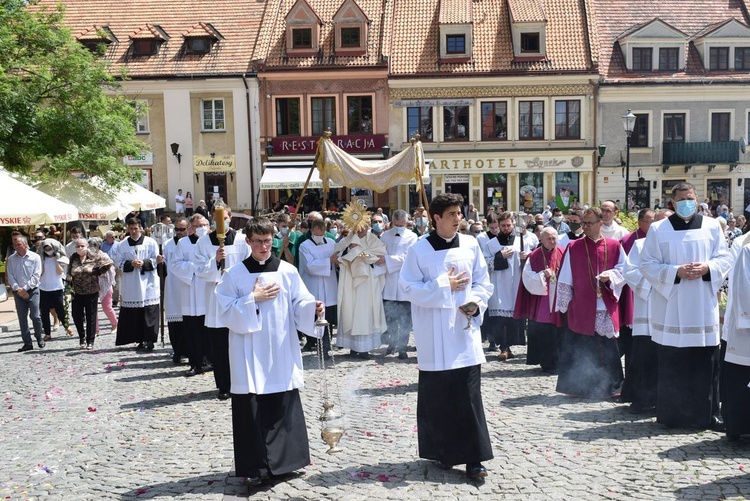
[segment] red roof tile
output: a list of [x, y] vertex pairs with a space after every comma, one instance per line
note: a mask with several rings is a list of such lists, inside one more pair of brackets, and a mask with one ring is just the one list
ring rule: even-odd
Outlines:
[[547, 20], [542, 0], [508, 0], [511, 21], [516, 23], [537, 22], [542, 22]]
[[440, 0], [440, 11], [439, 24], [468, 24], [473, 22], [472, 9], [472, 0]]

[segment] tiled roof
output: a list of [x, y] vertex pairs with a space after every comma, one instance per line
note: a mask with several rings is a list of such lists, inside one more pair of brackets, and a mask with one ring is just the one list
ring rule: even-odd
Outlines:
[[[193, 0], [173, 0], [165, 1], [143, 0], [41, 0], [31, 8], [45, 7], [52, 10], [60, 1], [65, 7], [64, 23], [71, 28], [72, 34], [84, 36], [78, 40], [92, 40], [89, 36], [96, 31], [95, 27], [107, 27], [117, 39], [108, 46], [104, 58], [110, 62], [114, 73], [126, 68], [130, 78], [204, 76], [235, 75], [250, 71], [252, 53], [265, 3], [254, 0], [211, 1]], [[221, 36], [207, 55], [185, 55], [183, 37], [193, 32], [200, 23], [213, 27]], [[129, 52], [131, 39], [143, 36], [167, 40], [161, 43], [157, 54], [149, 57], [132, 57]]]
[[467, 24], [472, 23], [472, 0], [440, 0], [440, 11], [439, 24]]
[[[356, 0], [357, 4], [370, 21], [365, 54], [349, 56], [334, 55], [335, 44], [333, 19], [344, 0], [306, 0], [310, 7], [321, 20], [320, 35], [320, 51], [319, 55], [300, 57], [286, 57], [286, 16], [297, 0], [267, 0], [253, 58], [264, 69], [285, 69], [304, 68], [309, 69], [333, 67], [363, 67], [385, 65], [383, 59], [390, 38], [386, 33], [382, 33], [384, 20], [387, 25], [393, 0]], [[390, 31], [386, 25], [386, 32]]]
[[186, 38], [201, 38], [210, 37], [216, 39], [222, 38], [218, 32], [208, 23], [201, 22], [196, 24], [186, 31], [183, 35]]
[[508, 0], [511, 21], [516, 23], [537, 22], [542, 22], [546, 20], [545, 9], [544, 11], [543, 0]]
[[473, 30], [473, 56], [471, 61], [462, 63], [447, 63], [439, 61], [438, 39], [439, 33], [440, 0], [395, 0], [394, 15], [390, 56], [390, 73], [395, 76], [434, 74], [452, 75], [488, 73], [526, 74], [567, 71], [592, 71], [587, 33], [584, 29], [586, 17], [578, 0], [539, 0], [546, 15], [546, 48], [547, 60], [513, 63], [513, 49], [511, 43], [510, 20], [507, 0], [484, 0], [472, 2]]
[[689, 38], [715, 28], [733, 17], [747, 25], [744, 2], [750, 5], [749, 0], [671, 0], [586, 0], [587, 4], [595, 13], [595, 28], [599, 38], [599, 69], [606, 82], [681, 82], [693, 80], [697, 75], [705, 79], [735, 81], [750, 80], [750, 75], [746, 72], [721, 72], [705, 70], [698, 51], [692, 42], [686, 41], [686, 66], [684, 71], [668, 72], [637, 73], [627, 70], [620, 46], [616, 40], [634, 27], [646, 24], [657, 18], [684, 33]]
[[703, 30], [695, 34], [691, 38], [690, 36], [691, 40], [697, 40], [715, 31], [729, 23], [734, 20], [730, 18], [731, 19], [726, 19], [715, 23], [708, 26]]

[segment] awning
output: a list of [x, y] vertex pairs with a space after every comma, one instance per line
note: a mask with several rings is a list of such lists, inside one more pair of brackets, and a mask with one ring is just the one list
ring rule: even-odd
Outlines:
[[67, 178], [54, 180], [34, 186], [39, 190], [61, 201], [69, 203], [78, 209], [80, 220], [107, 220], [122, 219], [134, 208], [130, 205], [124, 204], [115, 198], [84, 181], [80, 180], [74, 176], [68, 176]]
[[[313, 160], [308, 161], [292, 162], [265, 162], [263, 165], [264, 169], [260, 183], [260, 188], [265, 190], [272, 189], [302, 189], [313, 165]], [[320, 179], [318, 170], [314, 168], [308, 187], [312, 189], [317, 188], [322, 188], [322, 182]], [[434, 160], [425, 159], [425, 168], [423, 176], [423, 184], [430, 184], [429, 169]], [[330, 188], [343, 188], [341, 186], [331, 182]], [[415, 184], [414, 180], [411, 180], [409, 184]]]
[[35, 226], [43, 224], [61, 223], [78, 220], [79, 215], [77, 209], [71, 205], [60, 201], [12, 177], [7, 171], [0, 169], [0, 185], [3, 195], [0, 199], [0, 226]]
[[[112, 197], [119, 201], [120, 203], [131, 206], [136, 210], [143, 211], [164, 208], [166, 207], [166, 200], [160, 196], [133, 182], [128, 181], [123, 188], [112, 193]], [[88, 182], [100, 189], [106, 189], [106, 184], [100, 179], [95, 177], [88, 179]]]

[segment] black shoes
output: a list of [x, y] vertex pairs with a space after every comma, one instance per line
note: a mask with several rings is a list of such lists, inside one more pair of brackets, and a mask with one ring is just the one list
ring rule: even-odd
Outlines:
[[395, 346], [389, 345], [388, 344], [385, 354], [387, 356], [393, 354], [395, 351]]
[[365, 360], [369, 360], [371, 355], [367, 352], [359, 352], [352, 350], [350, 350], [350, 356]]
[[726, 431], [726, 427], [724, 422], [721, 416], [716, 415], [712, 417], [710, 425], [710, 429], [714, 431], [720, 432], [724, 432]]
[[142, 342], [140, 342], [135, 348], [136, 351], [141, 351], [145, 350], [145, 344]]
[[490, 343], [488, 348], [487, 349], [488, 352], [494, 352], [498, 351], [498, 347], [493, 343]]
[[219, 391], [217, 398], [220, 400], [226, 400], [230, 399], [231, 396], [229, 392], [225, 392]]
[[398, 355], [398, 359], [403, 360], [408, 359], [408, 356], [406, 351], [399, 351]]
[[33, 345], [23, 345], [22, 347], [17, 350], [17, 352], [23, 352], [33, 350]]
[[42, 349], [46, 346], [46, 342], [43, 339], [39, 339], [41, 340], [38, 340], [38, 346], [41, 350]]
[[190, 377], [195, 376], [202, 373], [202, 372], [201, 368], [195, 367], [191, 367], [185, 374], [186, 377]]
[[246, 485], [251, 488], [260, 486], [269, 480], [269, 477], [266, 475], [262, 476], [247, 477], [245, 481]]
[[469, 479], [474, 480], [480, 480], [485, 478], [488, 474], [486, 468], [480, 463], [470, 463], [466, 465], [466, 474]]

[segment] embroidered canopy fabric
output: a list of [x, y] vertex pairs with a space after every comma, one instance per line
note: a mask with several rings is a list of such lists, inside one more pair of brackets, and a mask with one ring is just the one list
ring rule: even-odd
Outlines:
[[361, 160], [347, 153], [334, 144], [329, 138], [321, 137], [318, 143], [315, 165], [319, 170], [324, 189], [329, 185], [326, 181], [331, 180], [338, 185], [372, 190], [381, 193], [394, 186], [409, 183], [413, 180], [417, 180], [417, 187], [424, 173], [425, 165], [421, 142], [417, 141], [400, 153], [386, 160]]

